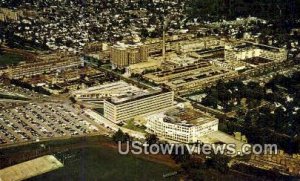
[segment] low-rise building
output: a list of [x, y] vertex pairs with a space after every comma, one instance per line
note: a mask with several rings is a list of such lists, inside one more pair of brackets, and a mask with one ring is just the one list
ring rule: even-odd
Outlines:
[[164, 70], [157, 72], [144, 75], [143, 77], [148, 80], [157, 84], [163, 84], [171, 90], [178, 94], [182, 94], [192, 92], [195, 90], [200, 89], [214, 85], [220, 80], [224, 79], [225, 80], [229, 80], [238, 77], [238, 73], [236, 71], [213, 65], [212, 65], [207, 61], [200, 61], [192, 65], [178, 67], [171, 70]]
[[287, 50], [286, 50], [282, 48], [278, 48], [265, 45], [258, 44], [250, 42], [244, 42], [244, 43], [234, 46], [226, 45], [225, 48], [225, 60], [228, 61], [240, 61], [253, 58], [258, 57], [276, 62], [281, 62], [286, 60], [287, 58]]
[[175, 107], [147, 116], [146, 121], [147, 121], [146, 126], [149, 133], [157, 134], [157, 135], [166, 139], [187, 143], [194, 143], [200, 141], [200, 137], [209, 134], [213, 132], [218, 131], [218, 119], [199, 111], [192, 108]]
[[203, 50], [210, 49], [218, 47], [223, 47], [224, 45], [224, 41], [221, 40], [213, 37], [205, 37], [203, 38], [199, 38], [194, 40], [184, 41], [179, 43], [179, 51], [183, 53], [199, 51], [199, 50]]
[[9, 20], [16, 21], [20, 19], [20, 17], [24, 16], [23, 15], [23, 11], [22, 10], [18, 10], [5, 8], [0, 8], [0, 21], [5, 21]]
[[7, 73], [9, 78], [14, 79], [18, 79], [23, 77], [37, 75], [46, 73], [50, 73], [52, 71], [56, 71], [63, 70], [71, 68], [83, 66], [83, 61], [81, 61], [78, 57], [74, 56], [61, 55], [57, 54], [50, 54], [52, 55], [44, 56], [40, 56], [36, 62], [30, 62], [22, 64], [20, 64], [16, 66], [8, 68]]
[[72, 94], [75, 98], [76, 100], [83, 101], [92, 101], [103, 102], [104, 99], [109, 98], [115, 96], [119, 96], [124, 95], [130, 93], [136, 93], [142, 91], [141, 89], [135, 86], [129, 84], [123, 81], [117, 81], [119, 82], [115, 82], [102, 85], [96, 86], [81, 90], [79, 90], [72, 92]]
[[146, 70], [156, 70], [160, 68], [161, 68], [162, 62], [162, 60], [160, 59], [152, 59], [146, 62], [143, 62], [131, 65], [126, 68], [126, 73], [129, 75], [134, 74], [138, 74], [136, 73], [140, 74], [144, 72]]

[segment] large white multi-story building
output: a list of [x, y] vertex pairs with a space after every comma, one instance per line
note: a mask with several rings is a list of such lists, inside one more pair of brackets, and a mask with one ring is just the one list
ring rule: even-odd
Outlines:
[[159, 90], [155, 91], [147, 92], [140, 92], [135, 94], [125, 95], [110, 98], [104, 101], [104, 117], [114, 122], [120, 122], [128, 120], [137, 116], [141, 115], [162, 109], [170, 107], [173, 105], [174, 97], [174, 92], [167, 92]]
[[212, 117], [209, 115], [191, 108], [184, 108], [174, 107], [164, 111], [158, 112], [146, 117], [147, 124], [146, 122], [147, 131], [150, 133], [157, 134], [157, 135], [166, 139], [187, 143], [194, 143], [200, 141], [200, 137], [209, 134], [213, 132], [218, 131], [218, 124], [219, 122], [217, 118]]

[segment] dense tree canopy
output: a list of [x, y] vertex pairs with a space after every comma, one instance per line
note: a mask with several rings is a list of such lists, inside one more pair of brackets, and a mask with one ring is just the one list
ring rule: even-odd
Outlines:
[[125, 143], [123, 142], [129, 141], [131, 140], [130, 136], [126, 133], [125, 133], [121, 130], [120, 129], [113, 135], [112, 140], [117, 143], [120, 142]]
[[186, 10], [190, 17], [191, 18], [198, 18], [198, 17], [206, 19], [215, 17], [216, 18], [234, 19], [237, 17], [248, 17], [249, 15], [267, 19], [271, 20], [284, 18], [285, 19], [295, 18], [299, 18], [300, 6], [300, 0], [189, 0], [186, 6]]
[[282, 149], [288, 152], [299, 152], [300, 144], [299, 140], [300, 130], [300, 90], [300, 72], [296, 72], [289, 76], [279, 75], [276, 76], [263, 86], [262, 86], [256, 82], [249, 82], [246, 84], [240, 81], [234, 81], [226, 83], [221, 81], [215, 86], [203, 91], [208, 95], [202, 99], [202, 104], [226, 112], [236, 112], [236, 116], [232, 119], [228, 119], [225, 123], [221, 123], [221, 130], [231, 134], [237, 131], [241, 132], [247, 136], [249, 143], [258, 143], [262, 144], [275, 143]]

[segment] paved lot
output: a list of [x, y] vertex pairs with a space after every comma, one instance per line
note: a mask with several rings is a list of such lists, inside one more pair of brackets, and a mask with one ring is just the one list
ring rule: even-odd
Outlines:
[[8, 99], [0, 99], [0, 110], [2, 110], [12, 108], [19, 106], [24, 105], [28, 103], [27, 101], [14, 100]]
[[204, 143], [212, 144], [214, 143], [221, 142], [225, 144], [235, 144], [237, 152], [242, 150], [243, 143], [244, 144], [245, 144], [244, 142], [237, 140], [232, 136], [227, 134], [220, 131], [217, 131], [201, 137], [200, 140]]
[[120, 129], [124, 132], [129, 134], [131, 136], [135, 138], [141, 139], [145, 139], [145, 133], [143, 133], [129, 129], [119, 126], [116, 124], [112, 122], [95, 112], [89, 109], [86, 109], [85, 112], [86, 115], [88, 115], [88, 117], [92, 119], [99, 124], [103, 126], [108, 130], [111, 130], [113, 132], [118, 131]]
[[12, 84], [10, 85], [6, 85], [1, 82], [0, 83], [0, 93], [8, 94], [16, 96], [26, 97], [31, 98], [37, 98], [41, 99], [47, 97], [46, 95], [42, 95], [40, 94], [25, 88], [18, 87]]
[[41, 140], [47, 138], [55, 138], [67, 136], [71, 136], [93, 134], [100, 133], [104, 132], [104, 128], [97, 123], [93, 120], [85, 115], [85, 113], [70, 106], [66, 104], [46, 103], [39, 104], [35, 103], [29, 103], [29, 104], [21, 106], [16, 107], [11, 109], [0, 110], [0, 146], [8, 144], [15, 144], [28, 141], [36, 141]]

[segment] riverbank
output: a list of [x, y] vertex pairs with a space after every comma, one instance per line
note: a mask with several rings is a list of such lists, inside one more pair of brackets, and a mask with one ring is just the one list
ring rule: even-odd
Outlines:
[[[180, 170], [180, 165], [176, 164], [170, 155], [144, 155], [146, 154], [136, 155], [131, 154], [125, 155], [120, 155], [118, 152], [118, 145], [113, 142], [110, 138], [102, 136], [90, 136], [88, 137], [80, 137], [35, 143], [0, 149], [0, 169], [12, 165], [46, 155], [54, 155], [67, 165], [64, 170], [48, 175], [38, 177], [33, 180], [45, 180], [49, 178], [54, 178], [50, 180], [62, 180], [64, 177], [67, 178], [69, 173], [76, 180], [80, 179], [87, 180], [79, 177], [80, 171], [87, 175], [90, 171], [92, 176], [87, 176], [91, 180], [97, 180], [96, 177], [103, 178], [102, 180], [109, 180], [107, 176], [104, 178], [99, 175], [98, 174], [100, 169], [101, 174], [107, 174], [118, 180], [114, 175], [122, 178], [123, 176], [117, 173], [127, 172], [130, 173], [125, 176], [129, 177], [131, 173], [135, 177], [130, 180], [150, 180], [163, 180], [162, 175]], [[261, 180], [254, 176], [234, 171], [224, 174], [212, 169], [203, 170], [203, 175], [206, 180], [218, 180], [222, 177], [222, 180]], [[179, 175], [168, 179], [178, 180], [186, 175]], [[79, 168], [75, 165], [81, 165], [84, 163], [86, 164]], [[107, 164], [113, 164], [108, 167]], [[72, 170], [77, 170], [77, 172], [73, 172]], [[103, 167], [108, 168], [106, 171]], [[116, 167], [119, 163], [120, 167]], [[114, 168], [114, 171], [109, 170]], [[153, 176], [157, 179], [152, 179]]]
[[[118, 145], [113, 142], [109, 138], [102, 136], [92, 136], [90, 137], [85, 137], [73, 138], [65, 140], [47, 141], [48, 142], [33, 143], [16, 147], [13, 147], [0, 149], [0, 168], [3, 168], [9, 166], [41, 156], [49, 154], [55, 154], [60, 152], [64, 152], [72, 150], [90, 148], [107, 148], [113, 151], [117, 151]], [[146, 161], [154, 162], [155, 163], [162, 164], [173, 169], [178, 169], [179, 167], [170, 157], [169, 155], [148, 155], [143, 154], [139, 155], [131, 155], [138, 159], [142, 159]]]
[[28, 180], [35, 180], [33, 181], [42, 180], [95, 180], [129, 180], [127, 181], [136, 180], [177, 180], [176, 177], [165, 179], [163, 175], [174, 171], [173, 169], [168, 167], [164, 165], [142, 159], [137, 158], [132, 155], [121, 155], [114, 149], [102, 145], [100, 146], [90, 147], [86, 148], [74, 149], [64, 152], [58, 153], [54, 156], [63, 161], [64, 167], [58, 170], [39, 176], [38, 176]]

